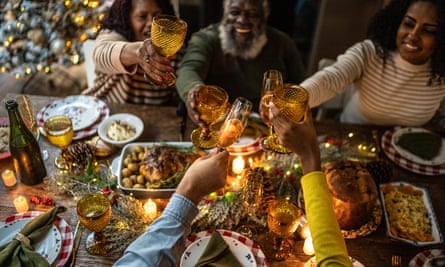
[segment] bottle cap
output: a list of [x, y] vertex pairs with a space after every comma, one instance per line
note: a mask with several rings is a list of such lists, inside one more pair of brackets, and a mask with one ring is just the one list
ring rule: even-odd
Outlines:
[[5, 103], [6, 109], [10, 110], [11, 109], [16, 108], [18, 105], [16, 101], [12, 99], [9, 99], [5, 101]]

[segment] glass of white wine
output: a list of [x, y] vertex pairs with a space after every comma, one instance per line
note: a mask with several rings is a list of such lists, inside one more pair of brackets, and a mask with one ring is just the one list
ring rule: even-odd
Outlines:
[[[63, 115], [56, 115], [47, 119], [44, 123], [44, 129], [47, 137], [50, 143], [58, 147], [63, 151], [65, 149], [70, 145], [73, 139], [74, 132], [72, 122], [69, 116]], [[55, 160], [55, 165], [60, 169], [65, 169], [69, 168], [69, 165], [60, 154]]]
[[224, 122], [220, 129], [219, 133], [219, 137], [218, 146], [223, 148], [227, 148], [233, 144], [239, 139], [243, 132], [247, 124], [249, 115], [250, 115], [253, 105], [251, 101], [243, 97], [237, 97], [233, 103], [229, 112], [226, 117]]
[[[178, 17], [172, 15], [162, 14], [153, 18], [153, 22], [151, 28], [151, 41], [153, 46], [158, 53], [168, 58], [171, 57], [178, 52], [181, 48], [185, 39], [187, 31], [187, 23], [183, 20]], [[176, 77], [174, 73], [169, 73], [170, 79], [167, 85], [170, 86], [174, 85], [176, 81]]]

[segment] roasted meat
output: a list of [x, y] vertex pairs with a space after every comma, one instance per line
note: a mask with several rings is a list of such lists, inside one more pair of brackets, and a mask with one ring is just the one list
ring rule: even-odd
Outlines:
[[182, 171], [190, 164], [196, 160], [200, 155], [190, 152], [178, 151], [173, 148], [164, 146], [158, 146], [148, 150], [145, 153], [144, 158], [140, 166], [139, 172], [150, 182], [153, 183], [162, 179], [165, 179], [170, 177], [176, 173]]

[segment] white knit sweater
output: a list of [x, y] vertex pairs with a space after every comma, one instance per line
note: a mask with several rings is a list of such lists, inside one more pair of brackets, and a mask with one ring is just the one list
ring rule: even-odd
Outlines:
[[344, 92], [347, 86], [352, 84], [353, 92], [350, 100], [344, 109], [340, 119], [343, 122], [383, 125], [421, 126], [426, 123], [433, 117], [445, 95], [445, 85], [427, 85], [430, 77], [430, 62], [420, 65], [414, 65], [402, 59], [399, 54], [393, 52], [383, 68], [383, 60], [376, 54], [375, 47], [369, 39], [351, 46], [343, 55], [338, 56], [336, 63], [321, 70], [300, 84], [310, 92], [310, 106], [315, 107], [336, 95]]

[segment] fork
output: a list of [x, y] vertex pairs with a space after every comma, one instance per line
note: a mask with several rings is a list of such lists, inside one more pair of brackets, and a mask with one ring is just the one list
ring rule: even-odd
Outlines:
[[402, 257], [399, 255], [392, 255], [391, 260], [391, 266], [394, 267], [401, 267], [402, 265]]

